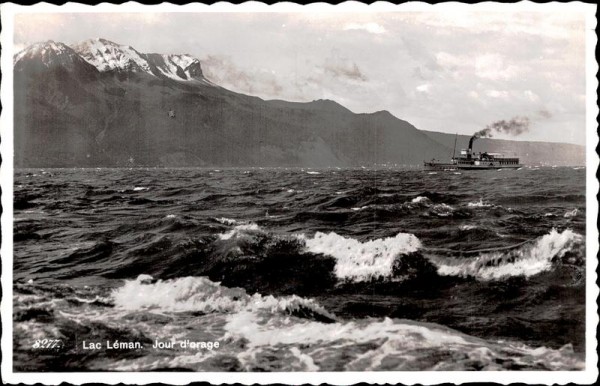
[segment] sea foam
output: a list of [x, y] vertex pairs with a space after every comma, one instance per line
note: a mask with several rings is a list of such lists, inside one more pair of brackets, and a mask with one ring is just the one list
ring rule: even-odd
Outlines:
[[484, 202], [482, 198], [478, 201], [474, 202], [470, 202], [466, 205], [469, 207], [481, 207], [479, 208], [491, 207], [492, 205], [486, 202]]
[[174, 279], [153, 281], [151, 276], [143, 274], [136, 279], [126, 281], [124, 285], [114, 290], [112, 296], [116, 309], [132, 311], [137, 310], [148, 310], [162, 312], [186, 312], [191, 311], [209, 313], [214, 312], [221, 313], [252, 312], [265, 311], [269, 313], [298, 314], [316, 314], [333, 321], [336, 317], [327, 311], [313, 300], [300, 297], [295, 295], [282, 297], [264, 296], [257, 294], [250, 296], [242, 288], [231, 288], [225, 287], [204, 277], [185, 277]]
[[261, 229], [260, 228], [257, 224], [253, 223], [247, 223], [249, 224], [245, 224], [237, 225], [231, 230], [225, 233], [220, 234], [218, 235], [219, 239], [223, 240], [227, 240], [238, 237], [238, 236], [246, 231], [258, 231]]
[[412, 203], [426, 203], [430, 201], [429, 198], [428, 198], [424, 196], [419, 196], [417, 197], [412, 199], [411, 202]]
[[573, 218], [577, 216], [578, 214], [578, 210], [576, 207], [574, 210], [568, 211], [564, 214], [564, 218]]
[[422, 246], [420, 241], [415, 235], [404, 233], [399, 233], [394, 237], [373, 240], [362, 243], [355, 239], [341, 236], [333, 232], [327, 233], [317, 232], [312, 238], [300, 237], [305, 241], [306, 250], [312, 253], [333, 256], [336, 260], [335, 273], [336, 277], [343, 280], [360, 281], [367, 281], [381, 277], [386, 278], [392, 276], [392, 270], [395, 259], [399, 256], [417, 251]]
[[220, 223], [227, 225], [233, 225], [239, 222], [237, 220], [224, 217], [220, 217], [222, 218], [216, 218], [214, 219]]
[[584, 240], [583, 236], [568, 229], [560, 233], [554, 229], [550, 233], [539, 238], [531, 244], [527, 244], [510, 251], [482, 253], [475, 258], [465, 261], [465, 259], [449, 261], [437, 261], [433, 259], [433, 263], [438, 266], [438, 274], [448, 276], [474, 277], [484, 281], [500, 279], [513, 276], [532, 276], [551, 269], [553, 259], [562, 257], [568, 252], [581, 245]]
[[[225, 328], [230, 336], [247, 342], [247, 351], [238, 356], [244, 367], [250, 369], [259, 357], [273, 347], [283, 350], [294, 350], [293, 356], [300, 359], [301, 369], [326, 371], [337, 370], [355, 371], [362, 370], [465, 370], [476, 364], [478, 369], [493, 370], [504, 370], [513, 362], [518, 362], [527, 368], [564, 369], [582, 369], [583, 363], [573, 352], [572, 347], [568, 345], [558, 350], [542, 347], [534, 348], [520, 344], [492, 342], [469, 336], [442, 326], [387, 318], [381, 320], [367, 319], [326, 324], [313, 321], [300, 321], [283, 323], [278, 319], [261, 320], [249, 311], [230, 315]], [[343, 368], [330, 367], [342, 359], [343, 354]], [[336, 362], [327, 358], [339, 358]]]

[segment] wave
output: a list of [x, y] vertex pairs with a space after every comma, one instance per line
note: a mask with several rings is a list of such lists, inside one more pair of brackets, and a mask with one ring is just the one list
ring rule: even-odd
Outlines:
[[466, 205], [469, 207], [484, 208], [485, 208], [493, 206], [493, 205], [483, 201], [482, 197], [479, 201], [474, 202], [470, 202]]
[[[163, 350], [146, 349], [142, 356], [129, 356], [115, 361], [103, 357], [101, 368], [126, 371], [145, 371], [171, 368], [204, 371], [333, 371], [470, 370], [581, 370], [584, 365], [582, 357], [574, 352], [572, 345], [567, 344], [558, 349], [531, 346], [513, 341], [477, 338], [441, 325], [387, 317], [346, 320], [338, 318], [313, 300], [294, 295], [277, 297], [258, 294], [249, 295], [242, 289], [225, 287], [204, 277], [188, 277], [166, 280], [156, 280], [148, 275], [140, 275], [136, 280], [127, 280], [123, 286], [112, 291], [112, 304], [94, 308], [85, 302], [86, 312], [78, 312], [82, 304], [60, 303], [66, 308], [53, 319], [41, 308], [19, 314], [18, 333], [42, 332], [40, 322], [48, 319], [77, 330], [78, 334], [90, 334], [77, 326], [93, 326], [94, 333], [114, 337], [116, 325], [121, 337], [135, 336], [149, 344], [170, 335], [181, 339], [201, 336], [203, 340], [221, 342], [219, 350], [201, 352], [180, 350], [174, 355]], [[87, 357], [79, 357], [77, 366], [92, 369], [100, 363]], [[26, 300], [32, 304], [39, 301], [35, 295], [25, 295]]]
[[411, 200], [411, 203], [425, 203], [430, 202], [429, 198], [424, 196], [417, 196]]
[[568, 211], [564, 214], [564, 218], [573, 218], [577, 216], [578, 214], [578, 210], [576, 207], [574, 210]]
[[439, 325], [386, 318], [382, 320], [367, 319], [329, 324], [308, 321], [285, 323], [273, 318], [266, 322], [259, 320], [253, 313], [237, 313], [229, 317], [225, 328], [231, 336], [247, 342], [247, 351], [238, 355], [243, 368], [247, 370], [261, 368], [260, 360], [276, 346], [279, 352], [289, 351], [296, 360], [288, 360], [286, 366], [276, 370], [329, 371], [418, 370], [479, 370], [534, 369], [542, 370], [583, 369], [584, 362], [575, 355], [571, 346], [567, 345], [557, 350], [542, 347], [534, 348], [521, 344], [509, 342], [492, 342], [466, 335]]
[[280, 313], [327, 322], [335, 320], [335, 316], [311, 299], [306, 299], [295, 295], [282, 297], [264, 296], [257, 294], [249, 296], [244, 289], [225, 287], [204, 277], [195, 277], [191, 276], [173, 279], [155, 281], [150, 275], [143, 274], [134, 280], [127, 280], [123, 286], [114, 290], [112, 294], [115, 308], [129, 311], [140, 310], [151, 310], [159, 312], [172, 312], [231, 313], [267, 311], [272, 314]]
[[222, 218], [215, 218], [216, 221], [222, 224], [227, 225], [233, 225], [238, 223], [238, 221], [237, 220], [224, 217], [220, 217]]
[[445, 192], [431, 191], [423, 191], [416, 196], [414, 200], [421, 201], [420, 197], [426, 198], [430, 201], [436, 203], [457, 204], [464, 200], [464, 195]]
[[[228, 343], [220, 350], [222, 355], [229, 355], [239, 363], [238, 370], [255, 371], [260, 369], [274, 371], [438, 370], [503, 370], [526, 369], [549, 370], [581, 369], [584, 363], [569, 344], [559, 349], [529, 346], [516, 342], [487, 340], [467, 335], [441, 325], [388, 318], [367, 318], [350, 321], [340, 320], [313, 300], [294, 296], [275, 297], [256, 294], [251, 296], [241, 289], [224, 287], [203, 277], [187, 277], [156, 282], [150, 275], [141, 275], [135, 280], [126, 281], [125, 286], [115, 289], [112, 296], [116, 312], [110, 313], [106, 322], [121, 320], [124, 311], [149, 311], [157, 314], [172, 313], [175, 319], [180, 312], [201, 312], [196, 317], [209, 324], [191, 325], [193, 329], [213, 330], [223, 337], [218, 339]], [[130, 359], [116, 363], [123, 369], [136, 366], [151, 369], [155, 366], [172, 367], [177, 360], [170, 356], [162, 356], [149, 361]], [[183, 336], [190, 334], [185, 325], [172, 324], [166, 329], [173, 334], [176, 328], [182, 329]], [[203, 362], [191, 362], [187, 365], [198, 364], [201, 370]], [[142, 324], [147, 324], [154, 319], [144, 318]], [[157, 316], [161, 329], [164, 318]]]
[[554, 229], [550, 233], [539, 238], [532, 243], [507, 252], [490, 252], [482, 253], [474, 258], [469, 258], [467, 262], [462, 259], [453, 259], [448, 261], [433, 259], [433, 263], [437, 265], [439, 274], [445, 276], [473, 277], [483, 281], [503, 279], [507, 277], [522, 276], [529, 277], [551, 269], [553, 261], [564, 257], [570, 252], [583, 246], [584, 237], [568, 229], [560, 233]]
[[500, 196], [495, 199], [496, 203], [499, 205], [512, 205], [516, 202], [522, 205], [530, 204], [531, 203], [536, 204], [543, 203], [547, 205], [554, 203], [561, 203], [559, 204], [585, 202], [586, 198], [585, 194], [566, 193], [564, 194], [553, 193], [549, 194], [540, 194], [532, 193], [530, 194], [515, 194]]
[[219, 240], [227, 240], [238, 237], [246, 231], [259, 231], [260, 227], [254, 223], [245, 224], [237, 225], [231, 230], [225, 233], [218, 234]]
[[[499, 280], [507, 277], [522, 276], [529, 277], [552, 269], [554, 263], [564, 258], [580, 263], [582, 259], [583, 236], [568, 229], [561, 232], [553, 229], [547, 234], [522, 245], [495, 250], [475, 251], [464, 253], [449, 250], [439, 256], [434, 249], [425, 248], [415, 235], [408, 233], [399, 233], [393, 237], [375, 239], [362, 242], [354, 238], [340, 235], [334, 232], [325, 233], [317, 232], [310, 237], [303, 234], [277, 235], [265, 231], [255, 223], [235, 225], [230, 231], [220, 234], [218, 240], [239, 240], [230, 245], [225, 243], [226, 250], [212, 249], [229, 257], [222, 262], [227, 266], [242, 263], [234, 256], [254, 256], [250, 260], [244, 259], [244, 264], [259, 265], [266, 259], [281, 253], [280, 248], [284, 248], [290, 256], [297, 256], [289, 268], [291, 273], [297, 265], [310, 266], [316, 262], [317, 255], [333, 258], [331, 274], [333, 278], [339, 282], [401, 281], [415, 275], [422, 278], [432, 272], [442, 276], [469, 277], [484, 281]], [[461, 235], [457, 240], [462, 238], [484, 240], [489, 237], [490, 230], [471, 224], [463, 224], [458, 227]], [[224, 277], [228, 277], [227, 271], [223, 271]], [[445, 204], [436, 204], [435, 206], [449, 206]], [[454, 257], [458, 255], [465, 255], [465, 257]]]
[[354, 239], [341, 236], [333, 232], [327, 233], [318, 232], [311, 238], [307, 238], [303, 235], [298, 237], [305, 242], [306, 251], [316, 254], [322, 254], [334, 257], [336, 261], [334, 272], [338, 279], [356, 281], [367, 281], [379, 278], [388, 278], [392, 276], [395, 260], [400, 256], [415, 252], [422, 246], [418, 238], [411, 234], [405, 233], [399, 233], [394, 237], [373, 240], [362, 243]]
[[445, 217], [452, 216], [452, 213], [453, 215], [455, 209], [451, 206], [447, 204], [443, 203], [434, 205], [430, 212], [430, 214], [440, 217]]

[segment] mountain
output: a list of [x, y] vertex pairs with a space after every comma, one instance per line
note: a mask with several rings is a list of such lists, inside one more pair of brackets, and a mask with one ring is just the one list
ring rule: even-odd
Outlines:
[[73, 48], [82, 58], [102, 72], [142, 72], [159, 77], [166, 77], [181, 81], [195, 81], [208, 82], [204, 77], [202, 73], [200, 61], [187, 54], [179, 55], [145, 54], [140, 53], [131, 46], [120, 45], [104, 39], [99, 38], [97, 39], [90, 39], [73, 46]]
[[377, 164], [420, 165], [424, 159], [438, 158], [451, 153], [453, 144], [434, 138], [386, 111], [357, 115], [334, 101], [320, 100], [304, 103], [268, 100], [233, 92], [212, 83], [204, 77], [200, 61], [189, 55], [144, 54], [131, 47], [100, 39], [93, 39], [70, 46], [52, 41], [35, 44], [18, 53], [14, 58], [15, 138], [15, 167], [213, 166], [307, 166], [312, 167], [372, 165]]
[[15, 55], [14, 62], [14, 70], [16, 74], [39, 75], [37, 74], [54, 75], [52, 71], [59, 71], [71, 73], [78, 77], [86, 77], [95, 76], [98, 72], [94, 65], [90, 64], [75, 51], [67, 45], [50, 40], [46, 42], [34, 44]]
[[[498, 152], [507, 155], [515, 155], [520, 158], [520, 162], [526, 165], [551, 166], [555, 165], [560, 166], [576, 166], [585, 165], [585, 147], [573, 144], [546, 142], [517, 141], [483, 138], [478, 138], [474, 143], [473, 150], [477, 152]], [[445, 133], [426, 131], [422, 132], [437, 142], [449, 148], [454, 148], [455, 135]], [[456, 150], [457, 154], [463, 149], [467, 148], [470, 136], [462, 135], [458, 135], [456, 143]]]
[[129, 166], [355, 166], [378, 163], [417, 164], [423, 159], [449, 150], [404, 121], [396, 118], [389, 113], [355, 114], [333, 101], [322, 100], [305, 103], [271, 101], [232, 92], [211, 83], [203, 76], [200, 61], [188, 55], [143, 54], [133, 48], [101, 39], [83, 41], [71, 47], [50, 41], [29, 47], [15, 56], [15, 163], [16, 167]]

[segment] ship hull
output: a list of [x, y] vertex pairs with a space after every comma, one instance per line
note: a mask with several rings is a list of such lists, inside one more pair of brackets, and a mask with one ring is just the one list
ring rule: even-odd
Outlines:
[[490, 164], [484, 165], [480, 165], [470, 164], [468, 165], [462, 164], [444, 163], [424, 162], [424, 170], [433, 171], [440, 171], [448, 170], [446, 171], [459, 170], [486, 170], [509, 169], [518, 169], [524, 166], [520, 164], [512, 165]]

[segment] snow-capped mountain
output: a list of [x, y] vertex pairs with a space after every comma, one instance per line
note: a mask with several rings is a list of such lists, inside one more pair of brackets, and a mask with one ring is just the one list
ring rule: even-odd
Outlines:
[[198, 81], [207, 82], [202, 73], [201, 64], [198, 59], [186, 54], [182, 55], [150, 54], [141, 53], [130, 46], [119, 44], [100, 38], [85, 41], [71, 46], [82, 58], [102, 72], [108, 72], [112, 71], [121, 72], [125, 71], [130, 72], [145, 73], [159, 77], [166, 77], [180, 81]]
[[72, 47], [81, 57], [94, 66], [101, 72], [111, 71], [115, 70], [120, 71], [146, 72], [151, 73], [149, 65], [139, 52], [130, 46], [121, 45], [99, 38], [97, 39], [90, 39], [74, 45]]
[[[306, 103], [279, 101], [270, 101], [230, 91], [204, 80], [199, 60], [188, 55], [143, 54], [131, 47], [96, 38], [71, 46], [51, 41], [34, 44], [14, 56], [14, 162], [17, 167], [40, 167], [223, 166], [307, 166], [314, 167], [371, 165], [375, 163], [420, 164], [423, 159], [437, 158], [450, 152], [454, 137], [435, 139], [388, 113], [356, 114], [333, 101], [321, 100]], [[527, 163], [534, 163], [552, 154], [552, 162], [575, 165], [583, 163], [574, 155], [586, 153], [574, 145], [541, 145], [533, 143], [519, 154], [540, 154]], [[496, 151], [501, 146], [517, 149], [517, 142], [506, 145], [490, 146], [488, 151]]]
[[186, 54], [173, 55], [169, 54], [142, 54], [131, 46], [118, 44], [101, 38], [87, 40], [71, 46], [51, 40], [34, 44], [17, 53], [14, 58], [14, 67], [16, 72], [22, 72], [27, 69], [36, 72], [50, 68], [61, 68], [71, 71], [94, 73], [131, 73], [146, 74], [160, 78], [167, 78], [179, 81], [202, 83], [212, 85], [203, 75], [200, 60]]
[[51, 40], [34, 44], [17, 53], [14, 58], [14, 68], [16, 72], [30, 71], [37, 72], [48, 69], [57, 68], [63, 68], [70, 71], [85, 71], [89, 73], [97, 72], [95, 68], [82, 58], [78, 53], [68, 46], [62, 43]]

